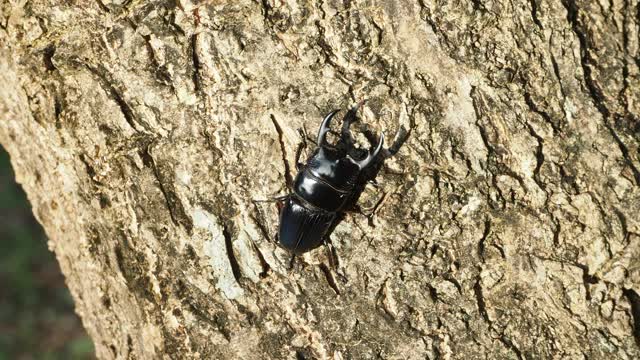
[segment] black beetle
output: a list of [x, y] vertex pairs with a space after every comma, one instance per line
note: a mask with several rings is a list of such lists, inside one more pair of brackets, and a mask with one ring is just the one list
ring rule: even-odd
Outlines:
[[354, 148], [348, 129], [351, 122], [346, 118], [355, 116], [356, 106], [345, 117], [341, 136], [337, 146], [332, 146], [327, 143], [326, 138], [331, 121], [338, 110], [334, 110], [325, 117], [320, 127], [317, 138], [317, 146], [305, 165], [301, 166], [293, 184], [292, 192], [285, 197], [285, 202], [280, 214], [279, 235], [279, 242], [281, 246], [295, 254], [301, 254], [320, 246], [330, 230], [342, 214], [359, 194], [359, 185], [363, 172], [370, 166], [381, 151], [384, 141], [384, 135], [381, 135], [376, 148], [368, 151], [366, 157], [360, 160], [354, 160], [351, 155], [362, 151]]

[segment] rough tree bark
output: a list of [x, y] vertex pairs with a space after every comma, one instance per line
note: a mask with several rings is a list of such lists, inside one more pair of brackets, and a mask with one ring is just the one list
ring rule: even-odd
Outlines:
[[[640, 357], [640, 153], [639, 0], [538, 0], [412, 1], [163, 1], [3, 1], [0, 12], [0, 141], [11, 155], [15, 171], [49, 237], [85, 325], [101, 358], [332, 358], [336, 359], [513, 358], [630, 359]], [[392, 135], [404, 127], [410, 135], [396, 156], [388, 159], [378, 177], [380, 188], [367, 187], [360, 202], [367, 207], [386, 194], [383, 206], [371, 222], [359, 215], [347, 216], [330, 237], [336, 252], [315, 249], [289, 270], [289, 255], [276, 246], [277, 208], [272, 204], [254, 204], [252, 200], [281, 194], [304, 128], [313, 136], [323, 115], [333, 108], [350, 106], [366, 97], [360, 128]]]

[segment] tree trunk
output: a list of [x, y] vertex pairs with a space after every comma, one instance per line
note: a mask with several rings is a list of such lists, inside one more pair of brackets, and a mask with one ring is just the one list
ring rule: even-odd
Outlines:
[[[15, 170], [50, 240], [99, 358], [337, 359], [514, 358], [631, 359], [640, 357], [640, 5], [638, 0], [599, 2], [583, 0], [394, 1], [149, 1], [39, 1], [0, 4], [0, 142], [10, 152]], [[376, 178], [380, 187], [367, 186], [359, 202], [364, 207], [381, 204], [373, 218], [349, 213], [330, 236], [333, 248], [318, 248], [289, 264], [291, 255], [277, 246], [278, 209], [275, 204], [253, 202], [285, 193], [298, 145], [307, 133], [313, 137], [323, 116], [335, 107], [344, 109], [365, 98], [358, 130], [385, 133], [399, 151], [387, 160]]]

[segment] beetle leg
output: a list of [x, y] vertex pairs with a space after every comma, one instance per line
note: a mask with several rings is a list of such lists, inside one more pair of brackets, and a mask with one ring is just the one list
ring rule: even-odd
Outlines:
[[299, 144], [297, 149], [296, 152], [295, 162], [297, 171], [301, 171], [301, 169], [303, 166], [303, 165], [300, 161], [300, 159], [303, 149], [307, 148], [306, 147], [306, 141], [304, 141]]
[[385, 191], [382, 196], [376, 203], [373, 207], [371, 213], [367, 216], [368, 220], [368, 224], [373, 227], [374, 226], [373, 222], [373, 218], [379, 210], [383, 206], [387, 199], [387, 194]]
[[300, 136], [305, 144], [305, 147], [307, 141], [312, 143], [313, 144], [317, 147], [318, 143], [317, 145], [316, 139], [314, 139], [310, 136], [309, 135], [304, 124], [303, 124], [302, 128], [299, 128], [298, 131]]
[[385, 191], [380, 198], [376, 202], [372, 207], [364, 208], [357, 204], [352, 205], [350, 209], [345, 210], [346, 213], [355, 213], [360, 214], [366, 217], [371, 220], [376, 213], [382, 206], [386, 200], [387, 194]]
[[329, 264], [332, 269], [337, 270], [339, 267], [339, 260], [336, 253], [334, 248], [330, 241], [325, 240], [324, 243], [325, 247], [327, 251], [327, 256]]
[[255, 199], [251, 200], [255, 203], [272, 202], [280, 202], [285, 200], [289, 198], [290, 196], [290, 194], [286, 194], [284, 195], [280, 195], [275, 197], [271, 197], [266, 199]]
[[346, 213], [351, 214], [355, 214], [364, 216], [370, 222], [375, 212], [376, 205], [372, 206], [373, 207], [364, 208], [357, 204], [356, 204], [351, 207], [351, 208], [344, 211]]
[[[329, 269], [332, 273], [330, 274], [332, 279], [333, 285], [331, 285], [338, 294], [340, 293], [336, 279], [336, 277], [340, 280], [345, 283], [347, 282], [347, 278], [343, 271], [341, 270], [341, 266], [338, 254], [335, 247], [333, 246], [331, 242], [325, 239], [324, 243], [327, 254], [328, 261], [329, 265]], [[333, 276], [334, 274], [337, 276]]]

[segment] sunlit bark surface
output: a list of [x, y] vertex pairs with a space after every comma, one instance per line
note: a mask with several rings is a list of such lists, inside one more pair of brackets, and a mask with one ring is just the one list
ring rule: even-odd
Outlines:
[[[639, 0], [588, 1], [584, 0], [366, 1], [39, 1], [0, 4], [0, 142], [10, 153], [15, 171], [49, 237], [99, 358], [313, 359], [445, 359], [506, 358], [635, 359], [640, 357], [640, 97]], [[385, 133], [391, 145], [404, 130], [409, 136], [396, 155], [386, 160], [377, 177], [378, 187], [367, 186], [359, 202], [365, 209], [383, 199], [373, 219], [349, 213], [330, 236], [333, 249], [318, 248], [289, 265], [290, 255], [275, 244], [279, 213], [275, 204], [252, 201], [286, 193], [286, 172], [295, 170], [294, 155], [306, 132], [313, 137], [323, 116], [335, 107], [344, 109], [366, 98], [355, 132]], [[359, 144], [369, 146], [361, 134]]]

